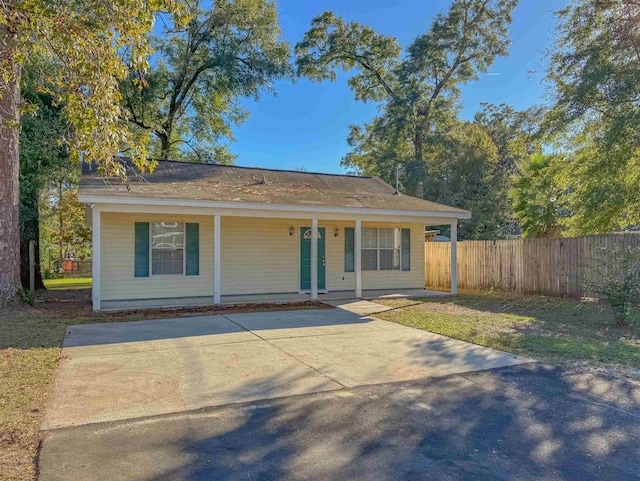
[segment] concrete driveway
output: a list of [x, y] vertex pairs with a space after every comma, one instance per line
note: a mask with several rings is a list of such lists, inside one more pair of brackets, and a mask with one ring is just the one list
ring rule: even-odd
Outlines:
[[368, 302], [345, 302], [335, 309], [322, 309], [222, 315], [121, 323], [73, 326], [68, 328], [54, 386], [43, 425], [45, 430], [102, 422], [123, 420], [190, 411], [206, 407], [351, 388], [358, 386], [405, 381], [520, 364], [531, 360], [362, 315], [384, 307]]
[[70, 327], [46, 417], [47, 433], [38, 459], [39, 481], [256, 480], [344, 480], [381, 481], [410, 480], [634, 480], [640, 477], [640, 386], [608, 380], [592, 375], [570, 373], [503, 353], [367, 317], [382, 307], [366, 302], [341, 304], [340, 309], [259, 313]]

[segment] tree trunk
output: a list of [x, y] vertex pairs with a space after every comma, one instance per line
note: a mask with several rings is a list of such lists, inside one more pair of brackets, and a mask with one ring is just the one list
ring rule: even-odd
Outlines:
[[424, 186], [426, 174], [426, 166], [424, 162], [423, 151], [423, 138], [419, 127], [416, 127], [413, 140], [414, 154], [414, 159], [407, 167], [410, 176], [413, 177], [412, 188], [410, 193], [415, 196], [420, 198], [424, 198]]
[[171, 143], [171, 139], [172, 123], [166, 122], [163, 126], [161, 131], [158, 130], [154, 132], [157, 137], [160, 141], [160, 158], [163, 160], [169, 160], [170, 151]]
[[19, 83], [20, 68], [14, 60], [16, 56], [13, 47], [13, 34], [9, 32], [5, 25], [0, 25], [0, 61], [9, 63], [14, 73], [13, 78], [0, 82], [0, 241], [0, 305], [4, 305], [14, 299], [20, 284], [20, 246], [19, 223], [19, 149], [18, 145], [20, 120], [19, 109], [20, 92]]

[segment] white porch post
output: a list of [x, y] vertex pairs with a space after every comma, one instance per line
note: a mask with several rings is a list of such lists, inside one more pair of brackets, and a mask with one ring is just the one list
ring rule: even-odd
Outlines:
[[355, 223], [354, 256], [354, 267], [356, 280], [355, 295], [358, 298], [362, 297], [362, 289], [361, 266], [361, 220], [357, 219]]
[[100, 269], [101, 259], [101, 224], [100, 209], [94, 205], [92, 207], [92, 290], [92, 302], [94, 311], [101, 311], [101, 273]]
[[457, 230], [457, 220], [451, 223], [451, 294], [457, 294]]
[[318, 294], [318, 247], [317, 243], [318, 233], [318, 221], [317, 217], [312, 219], [311, 240], [311, 300], [317, 300]]
[[214, 240], [213, 238], [214, 247], [214, 304], [221, 304], [221, 228], [220, 215], [214, 215]]

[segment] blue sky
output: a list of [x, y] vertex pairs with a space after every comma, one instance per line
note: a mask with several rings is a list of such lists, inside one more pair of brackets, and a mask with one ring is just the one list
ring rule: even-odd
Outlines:
[[[359, 124], [371, 119], [376, 113], [376, 104], [356, 102], [346, 82], [350, 74], [340, 74], [335, 82], [312, 83], [305, 79], [298, 79], [293, 83], [284, 80], [275, 84], [277, 95], [264, 94], [257, 103], [247, 99], [242, 103], [250, 112], [249, 120], [235, 129], [236, 142], [230, 146], [237, 156], [236, 165], [289, 169], [304, 168], [309, 171], [339, 173], [344, 172], [339, 160], [349, 151], [346, 141], [349, 124]], [[543, 52], [552, 42], [555, 25], [554, 11], [563, 5], [563, 0], [522, 0], [514, 12], [510, 35], [512, 42], [508, 57], [497, 59], [489, 75], [482, 75], [480, 79], [463, 87], [463, 118], [471, 119], [482, 102], [507, 103], [518, 110], [544, 102], [544, 88], [542, 84], [544, 65]], [[301, 40], [312, 18], [328, 9], [350, 21], [365, 23], [384, 34], [396, 37], [404, 48], [418, 35], [428, 30], [435, 13], [448, 10], [451, 0], [279, 0], [278, 5], [283, 35], [292, 45]]]

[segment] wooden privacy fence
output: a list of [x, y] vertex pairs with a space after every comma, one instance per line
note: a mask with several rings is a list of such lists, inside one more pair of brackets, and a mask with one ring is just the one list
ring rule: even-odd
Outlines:
[[[524, 294], [537, 294], [555, 296], [579, 297], [590, 294], [584, 290], [584, 278], [592, 279], [599, 274], [592, 261], [594, 257], [603, 255], [602, 248], [614, 249], [640, 246], [640, 234], [610, 234], [556, 239], [522, 239], [491, 241], [462, 241], [457, 243], [458, 286], [462, 288], [482, 290], [495, 289]], [[425, 242], [425, 275], [427, 288], [442, 289], [449, 289], [451, 285], [450, 258], [451, 246], [450, 242]]]

